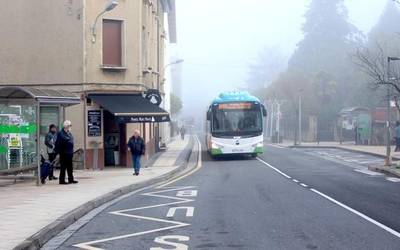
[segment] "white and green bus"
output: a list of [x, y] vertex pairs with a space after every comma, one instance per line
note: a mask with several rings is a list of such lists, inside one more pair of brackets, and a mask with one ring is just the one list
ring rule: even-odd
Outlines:
[[259, 99], [251, 95], [247, 92], [223, 92], [212, 103], [207, 111], [206, 134], [206, 142], [209, 153], [213, 156], [240, 154], [246, 154], [255, 157], [259, 154], [263, 154], [263, 143], [264, 139], [263, 132], [264, 117], [266, 117], [266, 109], [261, 103]]

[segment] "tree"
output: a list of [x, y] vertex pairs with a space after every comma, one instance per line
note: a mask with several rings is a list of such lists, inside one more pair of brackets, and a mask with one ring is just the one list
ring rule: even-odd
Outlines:
[[181, 110], [183, 106], [181, 99], [173, 94], [170, 95], [171, 105], [171, 114], [174, 115], [178, 115]]
[[249, 65], [249, 70], [248, 74], [249, 76], [247, 82], [248, 88], [257, 92], [261, 89], [268, 87], [272, 82], [278, 78], [280, 74], [286, 70], [287, 64], [287, 60], [278, 47], [265, 47], [259, 54], [257, 60]]
[[[370, 83], [374, 86], [375, 90], [384, 85], [390, 85], [394, 90], [393, 98], [399, 101], [400, 91], [400, 68], [398, 65], [399, 62], [392, 62], [392, 67], [388, 70], [388, 57], [400, 57], [400, 29], [397, 24], [400, 22], [400, 12], [399, 10], [392, 1], [388, 1], [379, 21], [370, 32], [368, 43], [359, 47], [354, 56], [354, 61], [366, 74], [370, 78]], [[400, 112], [400, 103], [396, 100], [396, 105]]]
[[334, 75], [337, 79], [346, 79], [346, 72], [348, 72], [348, 53], [352, 50], [354, 41], [360, 40], [361, 33], [352, 25], [347, 21], [348, 17], [347, 12], [342, 0], [313, 0], [308, 10], [305, 15], [306, 21], [303, 28], [304, 39], [298, 45], [296, 50], [289, 61], [289, 67], [293, 67], [299, 69], [312, 78], [321, 71]]

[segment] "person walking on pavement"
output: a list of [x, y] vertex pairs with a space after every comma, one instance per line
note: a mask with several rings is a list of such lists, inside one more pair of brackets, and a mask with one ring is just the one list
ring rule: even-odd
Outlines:
[[[47, 149], [48, 159], [51, 165], [54, 161], [55, 160], [57, 155], [55, 151], [55, 145], [57, 137], [57, 127], [53, 124], [52, 123], [49, 127], [49, 131], [45, 138], [45, 144]], [[57, 180], [57, 177], [54, 176], [54, 170], [52, 166], [49, 170], [49, 180]]]
[[[63, 124], [63, 129], [57, 134], [57, 138], [55, 146], [55, 150], [60, 156], [60, 167], [59, 184], [63, 185], [67, 184], [75, 184], [79, 181], [74, 180], [73, 171], [73, 163], [72, 158], [73, 160], [74, 140], [73, 136], [71, 133], [71, 128], [72, 126], [71, 121], [67, 120]], [[68, 175], [68, 183], [65, 180], [65, 174], [66, 170]]]
[[396, 134], [395, 139], [396, 145], [395, 152], [399, 152], [400, 150], [400, 123], [398, 120], [396, 123], [395, 132], [395, 136]]
[[140, 171], [141, 165], [141, 156], [145, 154], [145, 144], [143, 139], [140, 135], [140, 131], [138, 130], [134, 130], [133, 136], [129, 139], [128, 144], [128, 148], [131, 153], [132, 157], [132, 161], [134, 170], [134, 175], [138, 176]]
[[184, 126], [182, 126], [180, 130], [181, 139], [184, 140], [185, 138], [185, 136], [186, 130]]

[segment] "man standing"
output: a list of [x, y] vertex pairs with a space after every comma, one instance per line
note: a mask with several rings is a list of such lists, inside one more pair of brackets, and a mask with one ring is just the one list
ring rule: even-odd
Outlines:
[[395, 152], [399, 152], [400, 150], [400, 122], [398, 121], [396, 122], [395, 133], [395, 141], [396, 145]]
[[[47, 148], [48, 159], [51, 164], [53, 164], [57, 154], [56, 155], [55, 148], [55, 144], [57, 137], [57, 127], [53, 124], [52, 123], [49, 127], [49, 131], [45, 138], [45, 144]], [[53, 167], [51, 167], [49, 171], [49, 180], [57, 180], [57, 176], [56, 178], [54, 175]]]
[[129, 139], [128, 144], [128, 148], [130, 151], [132, 155], [132, 160], [134, 171], [134, 175], [138, 176], [139, 174], [140, 169], [141, 165], [141, 156], [145, 154], [145, 145], [144, 141], [142, 137], [140, 137], [140, 133], [139, 130], [134, 130], [133, 136]]
[[184, 140], [185, 138], [186, 129], [185, 128], [183, 124], [180, 130], [181, 139]]
[[[73, 137], [71, 133], [71, 129], [72, 125], [70, 120], [66, 120], [63, 125], [63, 129], [58, 133], [55, 148], [56, 153], [60, 154], [60, 166], [61, 164], [59, 179], [59, 184], [63, 185], [67, 184], [75, 184], [79, 181], [75, 181], [73, 175], [73, 163], [72, 161], [73, 157], [74, 141]], [[67, 171], [68, 177], [68, 183], [65, 180], [65, 171]]]

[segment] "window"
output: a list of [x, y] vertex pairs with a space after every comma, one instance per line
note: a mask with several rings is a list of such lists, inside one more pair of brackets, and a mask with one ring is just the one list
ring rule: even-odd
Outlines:
[[122, 51], [123, 53], [122, 44], [122, 21], [105, 19], [103, 22], [103, 66], [118, 67], [123, 67], [122, 60]]

